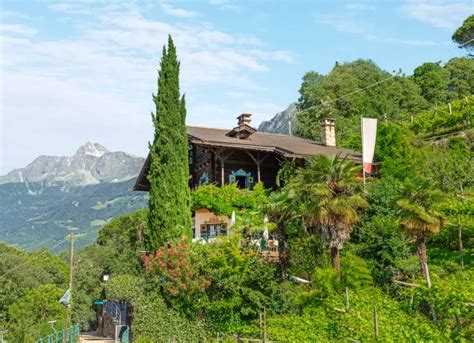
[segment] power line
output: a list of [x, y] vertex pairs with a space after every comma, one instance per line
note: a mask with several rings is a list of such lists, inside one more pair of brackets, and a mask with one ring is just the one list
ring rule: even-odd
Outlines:
[[401, 68], [398, 72], [386, 78], [375, 82], [367, 86], [352, 92], [346, 94], [341, 96], [334, 99], [330, 99], [321, 104], [317, 105], [311, 106], [302, 111], [306, 111], [326, 105], [334, 102], [347, 97], [364, 91], [370, 88], [374, 87], [395, 77], [401, 74]]

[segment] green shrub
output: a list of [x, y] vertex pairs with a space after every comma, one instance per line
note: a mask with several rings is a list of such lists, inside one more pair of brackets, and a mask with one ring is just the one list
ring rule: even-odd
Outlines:
[[119, 275], [117, 276], [112, 276], [110, 280], [108, 280], [105, 286], [106, 291], [107, 299], [124, 300], [132, 303], [141, 296], [142, 296], [144, 292], [145, 280], [136, 276], [132, 275]]
[[310, 236], [296, 237], [289, 240], [288, 244], [289, 262], [290, 260], [289, 270], [289, 274], [309, 280], [311, 278], [312, 274], [316, 267], [321, 266], [325, 263], [326, 256], [324, 254], [324, 248], [319, 235], [312, 235]]
[[185, 318], [173, 309], [167, 308], [162, 298], [157, 295], [149, 292], [148, 295], [140, 296], [132, 303], [134, 310], [134, 318], [132, 328], [136, 339], [140, 342], [168, 342], [174, 340], [178, 342], [201, 342], [207, 339], [209, 335], [203, 323], [197, 320], [189, 320]]

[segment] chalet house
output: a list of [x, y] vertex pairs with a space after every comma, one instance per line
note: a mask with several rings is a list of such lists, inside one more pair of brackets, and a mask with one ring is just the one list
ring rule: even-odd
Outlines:
[[[189, 165], [190, 169], [189, 184], [191, 188], [212, 183], [219, 185], [237, 183], [238, 187], [251, 189], [255, 183], [262, 182], [266, 188], [276, 188], [276, 177], [282, 161], [286, 160], [301, 161], [311, 156], [320, 155], [333, 156], [340, 154], [360, 163], [361, 155], [352, 151], [337, 147], [336, 142], [334, 120], [326, 119], [322, 121], [323, 137], [322, 143], [312, 141], [294, 136], [259, 132], [254, 128], [250, 126], [251, 114], [243, 113], [238, 118], [238, 126], [230, 130], [191, 126], [187, 127], [189, 143]], [[148, 156], [137, 178], [134, 189], [138, 191], [149, 191], [149, 183], [147, 176], [150, 164], [150, 156]]]
[[[361, 155], [352, 151], [336, 147], [335, 122], [331, 119], [326, 119], [322, 121], [323, 138], [321, 143], [289, 135], [275, 134], [259, 132], [251, 126], [251, 114], [243, 113], [238, 118], [238, 125], [231, 130], [191, 126], [187, 127], [189, 146], [189, 184], [192, 189], [201, 185], [212, 184], [222, 185], [236, 183], [238, 187], [250, 189], [258, 182], [262, 182], [266, 188], [276, 188], [276, 177], [283, 160], [290, 160], [302, 163], [306, 158], [317, 155], [335, 156], [339, 154], [360, 163]], [[194, 234], [197, 239], [207, 234], [211, 236], [228, 234], [230, 227], [230, 222], [228, 218], [217, 217], [209, 211], [203, 209], [195, 212]], [[148, 191], [150, 187], [147, 177], [150, 165], [150, 156], [148, 156], [137, 178], [134, 189], [138, 191]]]

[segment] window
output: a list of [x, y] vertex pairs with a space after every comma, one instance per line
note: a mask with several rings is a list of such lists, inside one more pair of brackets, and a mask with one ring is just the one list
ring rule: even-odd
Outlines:
[[201, 238], [205, 239], [220, 236], [227, 236], [227, 224], [225, 223], [216, 223], [214, 224], [202, 224], [201, 227]]

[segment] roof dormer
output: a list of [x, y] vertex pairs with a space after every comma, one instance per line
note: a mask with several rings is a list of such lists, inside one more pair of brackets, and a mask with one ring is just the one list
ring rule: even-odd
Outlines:
[[252, 115], [249, 113], [242, 113], [241, 115], [237, 117], [238, 121], [238, 126], [233, 128], [233, 129], [226, 134], [227, 136], [242, 139], [248, 139], [251, 135], [257, 131], [256, 129], [250, 126], [251, 118]]

